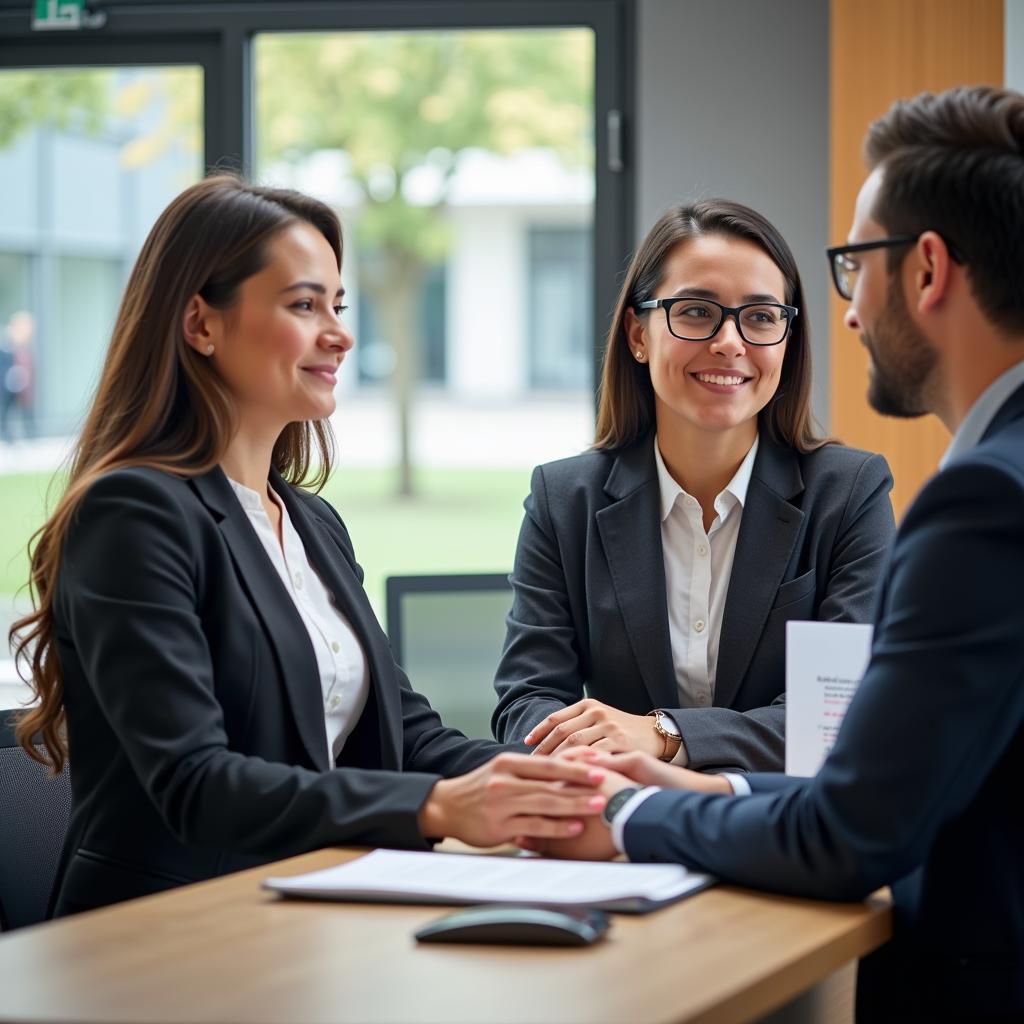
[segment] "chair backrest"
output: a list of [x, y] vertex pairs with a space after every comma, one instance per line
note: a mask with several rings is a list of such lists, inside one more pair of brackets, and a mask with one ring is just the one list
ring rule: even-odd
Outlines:
[[16, 742], [14, 732], [17, 719], [24, 711], [0, 710], [0, 931], [44, 921], [70, 814], [71, 795], [68, 765], [54, 778], [47, 767], [32, 760]]
[[393, 653], [417, 691], [425, 695], [445, 723], [474, 738], [491, 738], [490, 720], [497, 700], [492, 683], [503, 649], [506, 617], [511, 601], [511, 586], [505, 573], [422, 576], [393, 576], [386, 579], [386, 609], [387, 629]]

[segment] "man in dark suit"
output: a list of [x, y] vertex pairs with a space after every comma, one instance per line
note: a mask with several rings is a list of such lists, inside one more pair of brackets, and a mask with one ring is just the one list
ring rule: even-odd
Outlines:
[[871, 172], [859, 195], [849, 244], [830, 250], [835, 285], [851, 305], [845, 322], [859, 332], [871, 358], [869, 400], [878, 411], [899, 417], [935, 413], [955, 436], [940, 469], [915, 499], [897, 534], [880, 600], [870, 663], [829, 758], [812, 780], [765, 774], [747, 776], [750, 794], [739, 795], [743, 785], [666, 766], [643, 755], [582, 754], [630, 776], [607, 783], [609, 830], [591, 825], [582, 840], [546, 848], [566, 855], [603, 856], [621, 849], [634, 861], [676, 861], [740, 885], [825, 899], [858, 900], [879, 886], [891, 884], [895, 903], [895, 939], [859, 967], [859, 1020], [1020, 1019], [1024, 1014], [1024, 727], [1024, 616], [1019, 589], [1024, 575], [1024, 287], [1024, 95], [990, 88], [966, 88], [898, 103], [870, 131], [865, 149]]

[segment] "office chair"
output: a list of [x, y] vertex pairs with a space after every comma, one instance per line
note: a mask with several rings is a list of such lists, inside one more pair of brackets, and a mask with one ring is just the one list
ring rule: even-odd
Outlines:
[[466, 574], [423, 576], [394, 576], [386, 578], [386, 618], [388, 635], [395, 658], [407, 674], [414, 689], [425, 695], [445, 723], [474, 738], [492, 738], [490, 720], [497, 700], [492, 683], [504, 644], [506, 616], [511, 602], [511, 587], [507, 574]]
[[0, 932], [44, 921], [70, 813], [71, 793], [68, 765], [57, 777], [51, 777], [48, 768], [32, 760], [16, 742], [13, 731], [22, 710], [0, 710]]

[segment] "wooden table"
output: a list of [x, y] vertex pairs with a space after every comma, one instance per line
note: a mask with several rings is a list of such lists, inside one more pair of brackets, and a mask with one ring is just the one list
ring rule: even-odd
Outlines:
[[843, 964], [880, 946], [891, 934], [891, 909], [882, 896], [861, 904], [828, 904], [766, 895], [720, 886], [646, 916], [616, 915], [606, 941], [588, 949], [416, 945], [413, 929], [444, 912], [441, 908], [285, 901], [260, 890], [259, 882], [270, 874], [296, 874], [344, 862], [366, 851], [330, 849], [0, 937], [0, 1020], [37, 1021], [195, 1022], [408, 1024], [604, 1022], [734, 1022], [754, 1019], [784, 1003]]

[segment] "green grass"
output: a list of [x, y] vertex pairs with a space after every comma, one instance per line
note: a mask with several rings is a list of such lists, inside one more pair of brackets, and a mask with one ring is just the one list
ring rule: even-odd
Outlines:
[[54, 474], [16, 474], [0, 476], [0, 595], [12, 595], [21, 590], [28, 581], [27, 543], [31, 535], [44, 521], [47, 507], [54, 506], [62, 488], [55, 479], [48, 503], [46, 493]]
[[400, 574], [510, 571], [523, 512], [522, 503], [529, 487], [529, 468], [510, 470], [430, 469], [416, 472], [416, 497], [401, 499], [395, 496], [394, 474], [386, 471], [344, 469], [336, 473], [322, 493], [344, 518], [366, 576], [365, 587], [379, 615], [383, 615], [385, 576]]
[[[440, 469], [421, 470], [416, 473], [416, 496], [404, 500], [395, 496], [394, 474], [384, 469], [338, 469], [323, 493], [346, 521], [366, 577], [365, 586], [379, 616], [383, 617], [385, 576], [401, 574], [509, 571], [522, 514], [522, 501], [529, 487], [529, 469], [498, 470]], [[0, 476], [0, 595], [16, 593], [27, 581], [28, 566], [26, 547], [30, 535], [45, 519], [50, 474]], [[60, 492], [55, 483], [48, 503], [51, 508]]]

